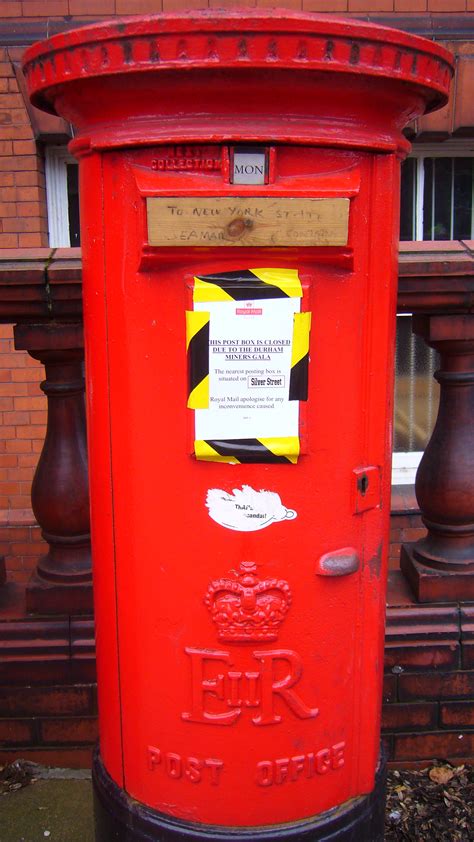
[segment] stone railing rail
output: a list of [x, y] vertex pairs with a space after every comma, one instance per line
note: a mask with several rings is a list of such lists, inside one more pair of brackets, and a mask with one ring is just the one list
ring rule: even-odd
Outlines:
[[[0, 255], [0, 322], [14, 324], [15, 348], [26, 351], [45, 365], [46, 378], [42, 387], [48, 399], [48, 422], [46, 438], [32, 486], [32, 507], [50, 550], [40, 559], [35, 575], [27, 590], [27, 611], [44, 614], [91, 613], [91, 566], [84, 402], [81, 250], [77, 249], [1, 250]], [[398, 312], [413, 313], [413, 330], [440, 353], [441, 364], [436, 376], [440, 383], [440, 409], [436, 425], [417, 473], [416, 492], [421, 514], [428, 531], [426, 538], [402, 547], [401, 567], [419, 602], [474, 600], [474, 242], [403, 243], [400, 250]]]

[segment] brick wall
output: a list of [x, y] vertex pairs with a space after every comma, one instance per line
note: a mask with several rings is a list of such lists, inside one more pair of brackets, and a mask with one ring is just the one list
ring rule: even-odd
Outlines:
[[337, 13], [347, 13], [380, 12], [401, 14], [427, 12], [440, 13], [467, 12], [474, 11], [474, 0], [281, 0], [277, 3], [272, 0], [74, 0], [16, 0], [2, 0], [0, 19], [20, 18], [38, 20], [44, 18], [58, 19], [66, 17], [77, 18], [81, 20], [104, 18], [116, 15], [145, 14], [182, 9], [237, 7], [273, 7]]
[[[13, 63], [20, 61], [24, 48], [0, 48], [0, 248], [40, 247], [48, 245], [46, 211], [46, 200], [43, 159], [37, 148], [30, 122], [14, 71]], [[0, 5], [0, 20], [4, 9]]]
[[419, 672], [413, 672], [398, 665], [397, 673], [389, 673], [385, 676], [382, 727], [389, 756], [395, 766], [423, 766], [431, 759], [448, 759], [457, 762], [474, 757], [474, 672], [470, 670], [462, 671], [457, 670], [437, 671], [432, 665]]
[[143, 14], [150, 14], [161, 11], [186, 10], [211, 7], [219, 8], [228, 7], [273, 7], [325, 12], [357, 14], [367, 12], [400, 13], [400, 14], [429, 12], [438, 13], [458, 13], [474, 11], [474, 0], [280, 0], [276, 2], [272, 0], [2, 0], [0, 11], [0, 19], [29, 19], [38, 20], [46, 18], [56, 19], [65, 17], [82, 20], [104, 18], [116, 15]]

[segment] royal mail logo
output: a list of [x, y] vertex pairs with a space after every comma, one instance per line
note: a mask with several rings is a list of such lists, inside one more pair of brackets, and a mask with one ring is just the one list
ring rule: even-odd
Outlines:
[[189, 709], [181, 714], [183, 720], [194, 723], [228, 726], [236, 722], [242, 715], [249, 714], [253, 725], [262, 726], [282, 723], [285, 709], [300, 719], [316, 718], [320, 709], [307, 705], [296, 688], [303, 674], [303, 662], [298, 653], [289, 649], [258, 649], [247, 654], [246, 660], [251, 659], [249, 666], [238, 665], [239, 658], [235, 653], [207, 648], [185, 647], [185, 653], [190, 658], [191, 672], [191, 695]]
[[237, 315], [244, 315], [261, 316], [263, 312], [262, 308], [256, 308], [251, 306], [242, 307], [236, 308], [235, 313]]
[[233, 571], [236, 579], [224, 578], [215, 580], [210, 583], [205, 596], [205, 603], [217, 628], [219, 640], [231, 642], [260, 641], [273, 641], [277, 639], [279, 629], [291, 605], [291, 591], [288, 583], [282, 579], [270, 578], [262, 580], [258, 577], [255, 562], [241, 562], [239, 570]]

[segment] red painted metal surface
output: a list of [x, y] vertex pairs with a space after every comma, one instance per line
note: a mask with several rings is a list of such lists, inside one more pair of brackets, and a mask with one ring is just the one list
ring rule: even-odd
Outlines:
[[[390, 480], [390, 442], [398, 213], [399, 157], [407, 147], [400, 131], [407, 120], [445, 101], [450, 77], [449, 55], [432, 44], [390, 30], [304, 15], [213, 14], [116, 22], [63, 35], [27, 51], [25, 71], [35, 104], [56, 110], [79, 127], [72, 147], [80, 157], [84, 263], [84, 289], [93, 544], [95, 567], [101, 751], [108, 772], [135, 799], [179, 818], [222, 825], [266, 825], [309, 817], [372, 790], [378, 760]], [[308, 400], [300, 412], [301, 455], [297, 464], [229, 464], [196, 461], [191, 451], [193, 411], [186, 408], [188, 392], [185, 321], [194, 277], [260, 267], [296, 268], [304, 290], [303, 309], [312, 311]], [[348, 245], [317, 248], [153, 247], [146, 240], [146, 197], [272, 196], [284, 202], [293, 197], [350, 198]], [[229, 529], [212, 519], [205, 504], [210, 488], [229, 494], [245, 486], [275, 492], [293, 515], [253, 532]], [[266, 186], [230, 185], [227, 166], [230, 144], [257, 141], [274, 145]], [[358, 558], [346, 575], [315, 575], [318, 560], [343, 548]], [[205, 168], [195, 163], [203, 158], [219, 163]]]

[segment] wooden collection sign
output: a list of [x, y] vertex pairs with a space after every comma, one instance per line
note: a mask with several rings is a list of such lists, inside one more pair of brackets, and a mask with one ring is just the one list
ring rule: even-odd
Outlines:
[[152, 246], [246, 246], [251, 247], [300, 246], [346, 246], [348, 238], [349, 198], [225, 197], [147, 197], [148, 242]]

